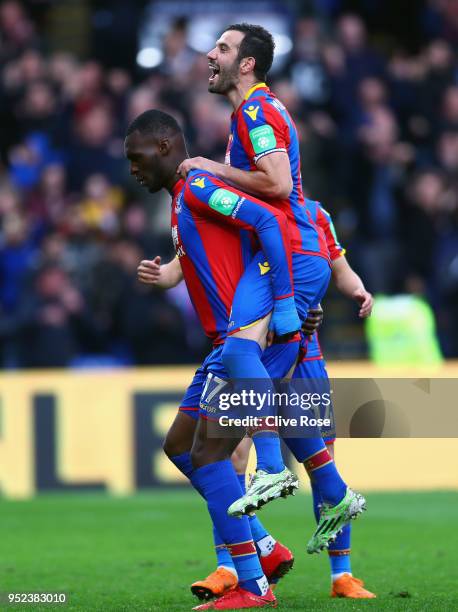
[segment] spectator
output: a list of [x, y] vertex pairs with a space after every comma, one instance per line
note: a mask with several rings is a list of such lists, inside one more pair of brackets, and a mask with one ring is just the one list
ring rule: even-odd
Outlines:
[[[137, 14], [121, 2], [114, 13], [119, 49], [100, 48], [114, 36], [96, 25], [92, 53], [80, 59], [68, 51], [53, 51], [45, 35], [47, 4], [39, 2], [28, 15], [27, 3], [5, 0], [0, 5], [0, 315], [0, 356], [4, 366], [65, 365], [103, 356], [125, 363], [153, 363], [197, 360], [205, 348], [183, 285], [164, 295], [138, 286], [134, 278], [137, 260], [159, 254], [166, 260], [171, 256], [169, 198], [164, 194], [147, 195], [130, 179], [123, 154], [123, 139], [126, 127], [140, 112], [157, 107], [173, 114], [185, 129], [191, 154], [224, 160], [231, 111], [220, 98], [207, 93], [208, 59], [188, 44], [189, 17], [174, 19], [162, 36], [162, 61], [156, 68], [127, 72], [136, 55], [129, 52], [136, 32], [125, 24], [139, 18]], [[414, 2], [399, 22], [394, 2], [353, 3], [355, 14], [345, 13], [345, 2], [316, 2], [309, 4], [315, 9], [295, 19], [292, 50], [284, 70], [269, 84], [295, 118], [300, 138], [303, 183], [306, 195], [323, 201], [336, 221], [337, 231], [354, 264], [372, 291], [419, 291], [435, 308], [445, 354], [458, 357], [458, 326], [455, 313], [458, 306], [458, 168], [457, 3], [453, 0]], [[406, 19], [412, 20], [412, 31], [404, 32]], [[42, 347], [51, 342], [49, 354]]]
[[62, 268], [52, 265], [40, 270], [35, 280], [31, 294], [25, 293], [18, 309], [16, 320], [18, 331], [18, 347], [19, 363], [25, 368], [60, 367], [68, 367], [84, 348], [85, 343], [93, 342], [95, 330], [85, 304], [84, 299]]

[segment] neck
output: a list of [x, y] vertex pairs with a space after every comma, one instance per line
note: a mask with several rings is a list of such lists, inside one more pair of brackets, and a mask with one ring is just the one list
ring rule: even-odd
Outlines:
[[182, 177], [177, 173], [177, 169], [180, 164], [185, 159], [189, 158], [188, 152], [185, 148], [180, 154], [180, 155], [175, 158], [173, 167], [174, 169], [167, 181], [165, 182], [164, 187], [172, 196], [173, 190], [176, 184], [180, 181]]
[[166, 183], [163, 187], [168, 191], [170, 195], [173, 195], [173, 190], [175, 186], [181, 178], [180, 175], [179, 175], [175, 172]]
[[241, 78], [238, 84], [231, 91], [227, 93], [227, 97], [229, 101], [232, 106], [234, 111], [241, 105], [250, 89], [256, 85], [261, 83], [262, 81], [250, 78], [251, 79], [245, 79]]

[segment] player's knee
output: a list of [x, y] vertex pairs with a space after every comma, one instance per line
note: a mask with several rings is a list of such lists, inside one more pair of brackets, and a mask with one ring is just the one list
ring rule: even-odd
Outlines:
[[173, 436], [167, 436], [163, 444], [163, 449], [165, 454], [170, 458], [175, 456], [180, 455], [188, 451], [189, 451], [189, 447], [181, 441], [177, 439]]
[[230, 444], [231, 440], [203, 439], [197, 437], [194, 441], [191, 451], [191, 461], [194, 468], [198, 468], [213, 463], [229, 459], [234, 448], [227, 445]]
[[238, 344], [238, 338], [232, 336], [225, 341], [221, 355], [222, 362], [226, 369], [230, 369], [231, 366], [234, 360], [236, 360], [239, 355], [240, 351]]

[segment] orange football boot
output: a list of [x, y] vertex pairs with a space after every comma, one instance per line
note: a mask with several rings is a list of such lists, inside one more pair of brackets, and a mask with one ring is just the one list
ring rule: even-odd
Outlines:
[[240, 587], [238, 587], [233, 590], [216, 599], [211, 602], [194, 607], [193, 610], [221, 610], [244, 609], [266, 607], [277, 607], [277, 601], [270, 588], [263, 597], [245, 590]]
[[358, 579], [347, 573], [345, 573], [333, 582], [331, 593], [331, 597], [351, 598], [358, 599], [365, 599], [376, 598], [375, 594], [363, 588], [364, 584], [362, 580]]
[[215, 597], [219, 597], [235, 588], [238, 584], [238, 580], [236, 576], [228, 570], [223, 567], [219, 567], [203, 581], [197, 581], [191, 585], [191, 589], [192, 593], [202, 600], [208, 600]]

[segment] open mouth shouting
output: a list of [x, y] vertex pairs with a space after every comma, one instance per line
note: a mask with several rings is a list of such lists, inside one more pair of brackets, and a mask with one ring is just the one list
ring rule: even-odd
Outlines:
[[209, 63], [209, 67], [210, 71], [209, 81], [210, 83], [214, 83], [217, 79], [217, 77], [220, 71], [220, 67], [216, 65], [217, 64]]

